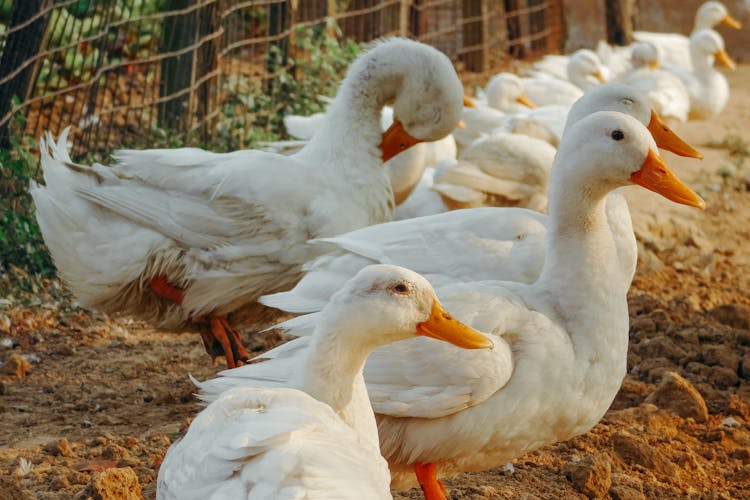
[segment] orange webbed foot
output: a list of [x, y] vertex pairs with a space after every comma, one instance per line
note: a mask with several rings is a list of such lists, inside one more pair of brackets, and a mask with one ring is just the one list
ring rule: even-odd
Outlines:
[[426, 500], [446, 500], [446, 490], [443, 484], [437, 478], [437, 468], [435, 463], [414, 463], [414, 470]]
[[214, 357], [221, 355], [225, 356], [228, 368], [234, 368], [248, 362], [249, 356], [237, 331], [233, 329], [227, 320], [222, 316], [209, 316], [209, 329], [201, 329], [201, 335], [207, 352]]

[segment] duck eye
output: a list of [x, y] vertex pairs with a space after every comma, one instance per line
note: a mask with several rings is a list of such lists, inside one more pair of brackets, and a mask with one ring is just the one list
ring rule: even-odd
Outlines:
[[391, 289], [394, 293], [401, 294], [407, 294], [409, 290], [408, 286], [404, 283], [403, 282], [399, 282], [391, 287]]
[[623, 132], [619, 130], [616, 130], [611, 133], [612, 140], [613, 138], [615, 141], [619, 141], [623, 139], [624, 138], [624, 134]]

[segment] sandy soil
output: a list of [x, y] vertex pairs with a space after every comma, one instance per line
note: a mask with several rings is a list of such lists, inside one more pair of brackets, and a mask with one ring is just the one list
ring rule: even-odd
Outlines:
[[[710, 122], [694, 122], [674, 127], [692, 144], [701, 146], [707, 158], [702, 163], [664, 154], [676, 172], [704, 194], [709, 208], [703, 213], [671, 204], [650, 193], [633, 188], [628, 194], [641, 247], [640, 266], [630, 293], [631, 337], [628, 375], [618, 397], [602, 422], [586, 435], [521, 456], [509, 467], [455, 477], [445, 482], [452, 498], [611, 498], [616, 500], [682, 498], [709, 499], [750, 498], [750, 268], [750, 167], [750, 150], [743, 157], [737, 144], [726, 149], [704, 147], [709, 140], [750, 137], [750, 65], [729, 75], [733, 95], [724, 115]], [[12, 296], [0, 301], [0, 499], [125, 498], [153, 498], [158, 464], [169, 445], [179, 437], [200, 407], [193, 398], [187, 373], [206, 379], [223, 367], [209, 363], [197, 335], [158, 332], [126, 319], [115, 319], [77, 309], [54, 282], [32, 296]], [[420, 498], [419, 491], [398, 492], [397, 498]], [[254, 350], [264, 350], [265, 342], [257, 341]]]

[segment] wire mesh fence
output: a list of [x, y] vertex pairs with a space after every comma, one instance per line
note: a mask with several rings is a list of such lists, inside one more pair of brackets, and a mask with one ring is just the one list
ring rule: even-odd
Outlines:
[[277, 134], [283, 112], [313, 110], [316, 92], [333, 92], [348, 63], [356, 56], [357, 44], [390, 35], [409, 36], [439, 48], [465, 71], [485, 72], [507, 57], [527, 57], [560, 49], [562, 34], [561, 0], [337, 0], [318, 1], [282, 0], [0, 0], [0, 147], [9, 145], [9, 124], [20, 125], [26, 134], [37, 138], [46, 129], [57, 135], [65, 125], [73, 125], [74, 153], [101, 152], [122, 145], [146, 143], [156, 135], [165, 139], [220, 144], [227, 148], [248, 147], [254, 140]]

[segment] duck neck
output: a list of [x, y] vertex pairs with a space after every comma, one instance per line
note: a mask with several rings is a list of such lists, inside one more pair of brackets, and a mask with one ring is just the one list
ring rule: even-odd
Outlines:
[[345, 334], [337, 329], [327, 327], [323, 320], [313, 336], [305, 365], [302, 374], [301, 389], [320, 401], [329, 405], [352, 427], [360, 427], [359, 423], [350, 421], [352, 413], [351, 406], [359, 404], [356, 397], [366, 390], [362, 373], [367, 357], [374, 347], [357, 342], [347, 342]]
[[585, 299], [581, 294], [570, 293], [558, 294], [555, 298], [562, 310], [577, 310], [580, 305], [576, 301], [584, 300], [590, 301], [592, 297], [605, 301], [616, 291], [621, 295], [623, 286], [616, 286], [620, 280], [619, 261], [613, 233], [608, 220], [605, 199], [611, 189], [591, 183], [581, 183], [572, 176], [553, 176], [550, 182], [549, 213], [547, 236], [547, 252], [539, 283], [543, 288], [556, 291], [565, 290], [573, 286], [587, 291]]
[[714, 67], [714, 61], [715, 57], [695, 48], [691, 46], [690, 51], [691, 62], [693, 67], [693, 74], [700, 80], [705, 80], [711, 77], [716, 71]]
[[313, 154], [317, 158], [335, 158], [331, 165], [348, 165], [340, 159], [355, 156], [358, 161], [348, 169], [355, 178], [361, 171], [361, 160], [364, 154], [373, 166], [382, 172], [381, 152], [379, 148], [382, 138], [380, 122], [381, 110], [386, 103], [395, 99], [400, 92], [407, 71], [392, 54], [376, 48], [353, 63], [346, 77], [341, 84], [334, 102], [329, 106], [324, 124], [300, 153], [301, 156]]
[[544, 303], [544, 307], [568, 333], [574, 355], [582, 368], [581, 391], [596, 390], [605, 404], [602, 408], [603, 412], [616, 394], [626, 370], [628, 335], [627, 284], [618, 255], [615, 239], [607, 218], [606, 199], [607, 190], [578, 185], [553, 177], [551, 181], [546, 257], [540, 278], [533, 286]]

